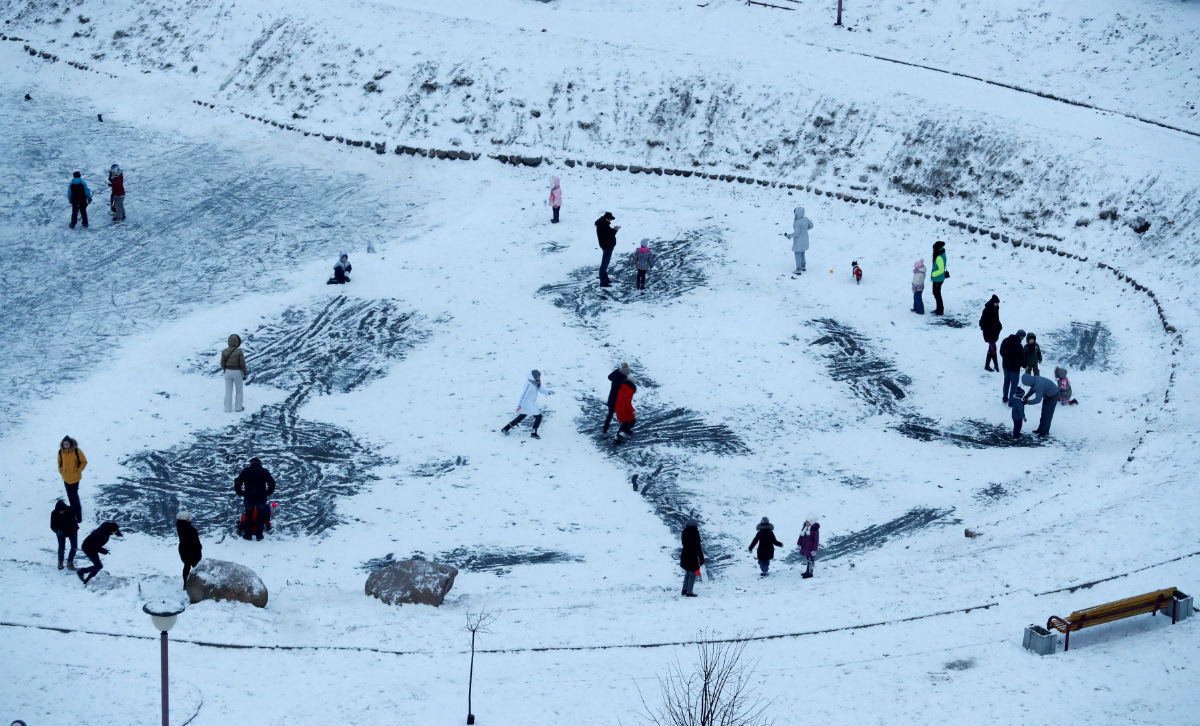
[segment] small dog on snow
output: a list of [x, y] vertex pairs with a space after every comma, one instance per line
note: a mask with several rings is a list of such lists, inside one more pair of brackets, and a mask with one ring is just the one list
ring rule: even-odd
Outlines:
[[856, 261], [852, 261], [852, 273], [857, 285], [861, 282], [863, 272]]

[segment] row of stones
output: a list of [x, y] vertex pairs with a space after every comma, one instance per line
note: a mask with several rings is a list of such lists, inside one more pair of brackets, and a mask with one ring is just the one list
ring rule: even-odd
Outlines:
[[[23, 43], [24, 51], [33, 57], [38, 58], [54, 63], [60, 60], [59, 56], [49, 52], [36, 49], [25, 43], [24, 39], [0, 33], [0, 41], [6, 41], [19, 42]], [[77, 69], [97, 73], [101, 72], [91, 68], [85, 64], [71, 60], [63, 60], [67, 65]], [[115, 76], [111, 74], [106, 74], [115, 79]]]

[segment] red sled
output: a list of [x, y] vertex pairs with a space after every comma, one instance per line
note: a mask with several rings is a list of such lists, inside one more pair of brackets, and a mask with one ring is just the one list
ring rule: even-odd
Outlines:
[[[236, 527], [237, 531], [240, 535], [245, 535], [253, 532], [257, 523], [258, 510], [251, 511], [251, 517], [248, 525], [247, 521], [247, 517], [244, 512], [240, 517]], [[276, 502], [271, 502], [268, 511], [269, 513], [264, 524], [264, 532], [271, 532], [272, 528], [271, 516], [278, 505]]]

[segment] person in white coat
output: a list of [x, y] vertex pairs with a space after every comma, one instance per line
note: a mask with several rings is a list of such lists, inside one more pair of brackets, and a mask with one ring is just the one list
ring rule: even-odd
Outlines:
[[538, 432], [542, 418], [542, 414], [538, 402], [539, 392], [548, 395], [553, 395], [552, 391], [542, 387], [540, 371], [534, 369], [530, 374], [516, 410], [518, 415], [501, 429], [503, 434], [508, 435], [511, 429], [516, 426], [528, 416], [533, 416], [533, 430], [530, 437], [540, 439]]
[[814, 225], [805, 215], [804, 207], [795, 207], [794, 212], [793, 233], [784, 235], [792, 239], [792, 249], [794, 253], [796, 266], [794, 274], [798, 275], [806, 271], [806, 259], [805, 254], [809, 247], [809, 239], [808, 232]]

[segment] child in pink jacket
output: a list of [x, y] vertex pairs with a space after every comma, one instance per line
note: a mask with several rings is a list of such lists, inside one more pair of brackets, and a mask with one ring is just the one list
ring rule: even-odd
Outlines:
[[552, 186], [549, 198], [549, 202], [553, 212], [552, 223], [559, 223], [560, 208], [562, 204], [562, 191], [560, 185], [560, 179], [556, 176], [552, 178]]

